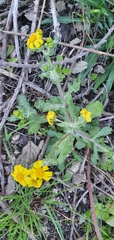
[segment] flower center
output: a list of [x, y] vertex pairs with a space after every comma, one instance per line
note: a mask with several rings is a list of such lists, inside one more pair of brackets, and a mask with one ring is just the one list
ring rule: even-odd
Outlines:
[[20, 172], [17, 176], [17, 178], [19, 182], [23, 180], [24, 178], [23, 174], [21, 173]]
[[44, 173], [43, 169], [39, 168], [36, 170], [37, 176], [38, 178], [42, 178]]
[[33, 36], [30, 36], [30, 42], [32, 43], [36, 40], [36, 36], [35, 35], [31, 35]]
[[36, 180], [32, 179], [32, 184], [35, 185], [36, 184]]

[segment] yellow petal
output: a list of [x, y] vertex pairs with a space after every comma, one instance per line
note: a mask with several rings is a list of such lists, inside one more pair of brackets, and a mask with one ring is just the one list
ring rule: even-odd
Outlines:
[[34, 168], [41, 168], [43, 161], [44, 160], [38, 160], [33, 164]]
[[43, 178], [45, 181], [49, 181], [53, 175], [53, 173], [48, 171], [49, 172], [44, 172], [44, 174]]
[[49, 169], [48, 166], [43, 166], [43, 170], [46, 171]]
[[32, 43], [31, 42], [28, 46], [28, 47], [30, 50], [34, 50], [35, 48], [34, 44]]
[[79, 112], [81, 113], [83, 118], [85, 118], [87, 122], [91, 122], [91, 112], [87, 111], [89, 110], [83, 109]]
[[54, 120], [56, 116], [56, 113], [52, 111], [49, 111], [46, 116], [46, 118], [48, 122], [51, 126], [54, 124]]

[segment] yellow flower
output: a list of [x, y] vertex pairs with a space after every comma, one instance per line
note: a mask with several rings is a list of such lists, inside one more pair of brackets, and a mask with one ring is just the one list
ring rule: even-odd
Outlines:
[[91, 112], [87, 111], [86, 109], [82, 109], [80, 112], [81, 113], [83, 118], [85, 118], [87, 122], [91, 122]]
[[[35, 180], [40, 179], [38, 180], [42, 180], [49, 181], [50, 180], [53, 174], [51, 171], [46, 171], [49, 170], [48, 166], [42, 166], [43, 160], [39, 160], [35, 162], [33, 166], [34, 167], [29, 170], [30, 172], [30, 177]], [[40, 182], [41, 184], [43, 183], [41, 182]]]
[[36, 180], [31, 177], [28, 177], [26, 181], [28, 187], [31, 187], [40, 188], [43, 182], [43, 180], [41, 179], [36, 179]]
[[42, 30], [41, 29], [37, 29], [35, 33], [32, 33], [29, 37], [27, 41], [27, 45], [30, 50], [35, 50], [33, 49], [40, 48], [43, 44], [44, 42], [42, 38]]
[[29, 174], [29, 170], [20, 165], [15, 165], [14, 168], [14, 170], [11, 174], [12, 177], [13, 175], [14, 180], [19, 183], [23, 186], [27, 186], [26, 180], [27, 180]]
[[49, 111], [46, 116], [46, 118], [48, 122], [51, 126], [54, 124], [54, 120], [56, 116], [55, 112], [51, 111]]
[[43, 36], [43, 31], [41, 29], [37, 29], [36, 32], [37, 33], [42, 36]]

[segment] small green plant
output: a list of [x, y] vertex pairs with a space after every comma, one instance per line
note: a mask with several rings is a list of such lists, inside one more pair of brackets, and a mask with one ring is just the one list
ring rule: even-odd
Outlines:
[[[18, 97], [18, 104], [16, 108], [8, 119], [8, 121], [17, 123], [17, 128], [12, 133], [8, 133], [6, 125], [4, 128], [5, 136], [4, 141], [8, 141], [13, 133], [26, 127], [29, 134], [33, 134], [37, 133], [41, 135], [48, 135], [50, 140], [46, 150], [44, 159], [36, 161], [33, 165], [26, 168], [21, 165], [14, 166], [14, 170], [11, 175], [17, 183], [18, 193], [13, 196], [4, 197], [3, 200], [11, 200], [10, 209], [10, 214], [5, 212], [0, 216], [1, 226], [0, 231], [5, 230], [2, 237], [8, 237], [10, 240], [18, 237], [18, 239], [28, 239], [28, 235], [31, 236], [37, 232], [40, 239], [47, 239], [42, 225], [43, 218], [44, 218], [52, 222], [60, 239], [65, 240], [61, 226], [55, 213], [54, 205], [56, 206], [60, 205], [62, 206], [74, 214], [73, 210], [66, 204], [53, 199], [58, 195], [53, 193], [51, 187], [56, 185], [59, 182], [54, 180], [49, 183], [41, 185], [45, 179], [46, 183], [52, 178], [52, 171], [49, 171], [48, 165], [57, 166], [60, 171], [65, 170], [66, 160], [69, 155], [73, 157], [74, 161], [81, 160], [79, 153], [87, 147], [91, 148], [92, 150], [91, 164], [98, 166], [105, 170], [111, 171], [113, 168], [113, 149], [108, 146], [105, 142], [105, 136], [111, 134], [112, 129], [107, 126], [100, 129], [98, 118], [103, 114], [103, 106], [101, 101], [90, 102], [88, 105], [81, 106], [73, 101], [73, 93], [77, 93], [80, 89], [83, 80], [95, 63], [98, 56], [92, 53], [84, 60], [88, 60], [88, 68], [78, 78], [74, 78], [72, 82], [68, 83], [67, 90], [65, 93], [60, 85], [71, 71], [70, 68], [54, 64], [51, 58], [55, 53], [55, 49], [59, 40], [56, 35], [53, 39], [49, 37], [44, 43], [42, 30], [38, 29], [35, 33], [31, 34], [27, 41], [27, 47], [32, 51], [37, 52], [41, 52], [44, 59], [41, 63], [40, 69], [41, 71], [40, 78], [43, 79], [48, 78], [58, 91], [58, 96], [54, 96], [47, 100], [38, 99], [33, 106], [30, 104], [25, 95], [21, 94]], [[113, 227], [114, 214], [113, 211], [113, 204], [109, 203], [102, 205], [100, 203], [96, 205], [96, 214], [98, 219], [103, 206], [104, 207], [102, 219], [108, 226]], [[87, 5], [85, 8], [88, 14], [88, 19], [84, 19], [86, 23], [92, 17], [92, 24], [96, 21], [95, 13], [98, 13], [97, 18], [101, 17], [104, 14], [107, 18], [106, 9], [106, 4], [94, 3], [92, 1], [88, 1], [94, 9], [88, 10]], [[85, 213], [85, 220], [87, 220], [86, 231], [86, 240], [89, 240], [89, 234], [92, 230], [91, 216], [90, 211]], [[33, 199], [37, 197], [39, 208], [36, 212], [32, 208]], [[110, 229], [106, 230], [104, 225], [102, 231], [104, 239], [110, 234]], [[66, 183], [73, 175], [66, 173], [63, 179]], [[102, 153], [105, 153], [105, 162], [100, 162], [99, 160]], [[56, 55], [56, 61], [61, 62], [64, 58], [60, 55]], [[97, 74], [91, 75], [91, 80], [97, 82]], [[44, 213], [39, 210], [42, 204], [45, 210]], [[13, 47], [7, 52], [8, 56], [13, 49]], [[84, 4], [81, 0], [80, 2]]]
[[[109, 198], [102, 203], [103, 202], [97, 202], [95, 205], [95, 210], [97, 218], [99, 222], [99, 227], [101, 223], [101, 229], [103, 240], [107, 240], [108, 239], [113, 240], [113, 232], [112, 230], [114, 226], [114, 206], [113, 201]], [[86, 226], [86, 239], [89, 239], [89, 233], [92, 232], [92, 225], [90, 219], [91, 221], [91, 214], [89, 209], [85, 214], [86, 218], [87, 219], [88, 219]], [[93, 240], [97, 240], [98, 238], [95, 237], [91, 239]]]
[[[109, 1], [103, 0], [99, 0], [95, 1], [91, 0], [83, 1], [85, 0], [75, 0], [75, 2], [77, 2], [81, 4], [85, 10], [85, 16], [83, 16], [83, 20], [84, 19], [87, 32], [90, 33], [90, 25], [94, 23], [96, 23], [101, 30], [103, 30], [104, 26], [106, 26], [106, 22], [110, 27], [112, 25], [113, 17], [113, 13], [107, 5], [107, 2]], [[113, 7], [113, 3], [111, 2], [110, 3]], [[76, 15], [78, 14], [76, 13], [75, 13]]]
[[[96, 165], [99, 158], [99, 154], [103, 152], [105, 153], [107, 158], [110, 163], [110, 171], [113, 168], [112, 163], [112, 159], [113, 153], [111, 148], [107, 146], [104, 142], [104, 136], [111, 134], [112, 129], [108, 126], [100, 129], [99, 125], [99, 121], [96, 119], [102, 114], [103, 110], [102, 102], [98, 101], [90, 103], [83, 108], [74, 104], [72, 97], [72, 93], [75, 92], [75, 93], [79, 91], [81, 83], [78, 79], [74, 78], [73, 82], [68, 84], [68, 88], [67, 92], [63, 92], [61, 85], [61, 83], [67, 74], [71, 73], [69, 68], [64, 68], [60, 65], [57, 66], [53, 64], [50, 57], [54, 54], [55, 47], [56, 47], [59, 39], [55, 36], [54, 40], [47, 38], [46, 43], [42, 42], [42, 34], [38, 35], [40, 30], [38, 30], [30, 36], [27, 42], [28, 47], [33, 50], [37, 52], [42, 52], [45, 59], [41, 64], [41, 73], [40, 75], [41, 79], [49, 78], [52, 83], [56, 86], [60, 96], [54, 96], [47, 100], [38, 99], [32, 108], [24, 95], [19, 95], [18, 100], [19, 105], [17, 106], [17, 110], [14, 111], [12, 115], [7, 119], [10, 121], [19, 121], [18, 126], [22, 124], [28, 123], [28, 130], [29, 134], [37, 133], [41, 131], [42, 128], [45, 129], [45, 134], [47, 134], [52, 138], [47, 148], [46, 155], [44, 161], [45, 164], [50, 165], [59, 165], [64, 164], [68, 154], [73, 154], [74, 148], [78, 150], [82, 149], [86, 147], [90, 147], [93, 151], [92, 156], [92, 164]], [[56, 58], [58, 62], [64, 59], [59, 55]]]

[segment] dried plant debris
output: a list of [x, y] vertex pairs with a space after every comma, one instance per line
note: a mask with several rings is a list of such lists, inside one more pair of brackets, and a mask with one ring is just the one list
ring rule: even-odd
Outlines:
[[38, 155], [42, 148], [42, 146], [44, 142], [44, 141], [41, 142], [39, 146], [35, 145], [32, 141], [28, 141], [28, 143], [24, 148], [23, 146], [22, 153], [22, 154], [18, 156], [18, 157], [15, 162], [15, 164], [20, 164], [24, 166], [28, 167], [36, 161], [34, 160], [37, 160]]
[[79, 61], [80, 62], [76, 63], [72, 70], [73, 75], [74, 74], [79, 73], [85, 70], [86, 68], [87, 70], [88, 64], [86, 61], [81, 61], [83, 60]]

